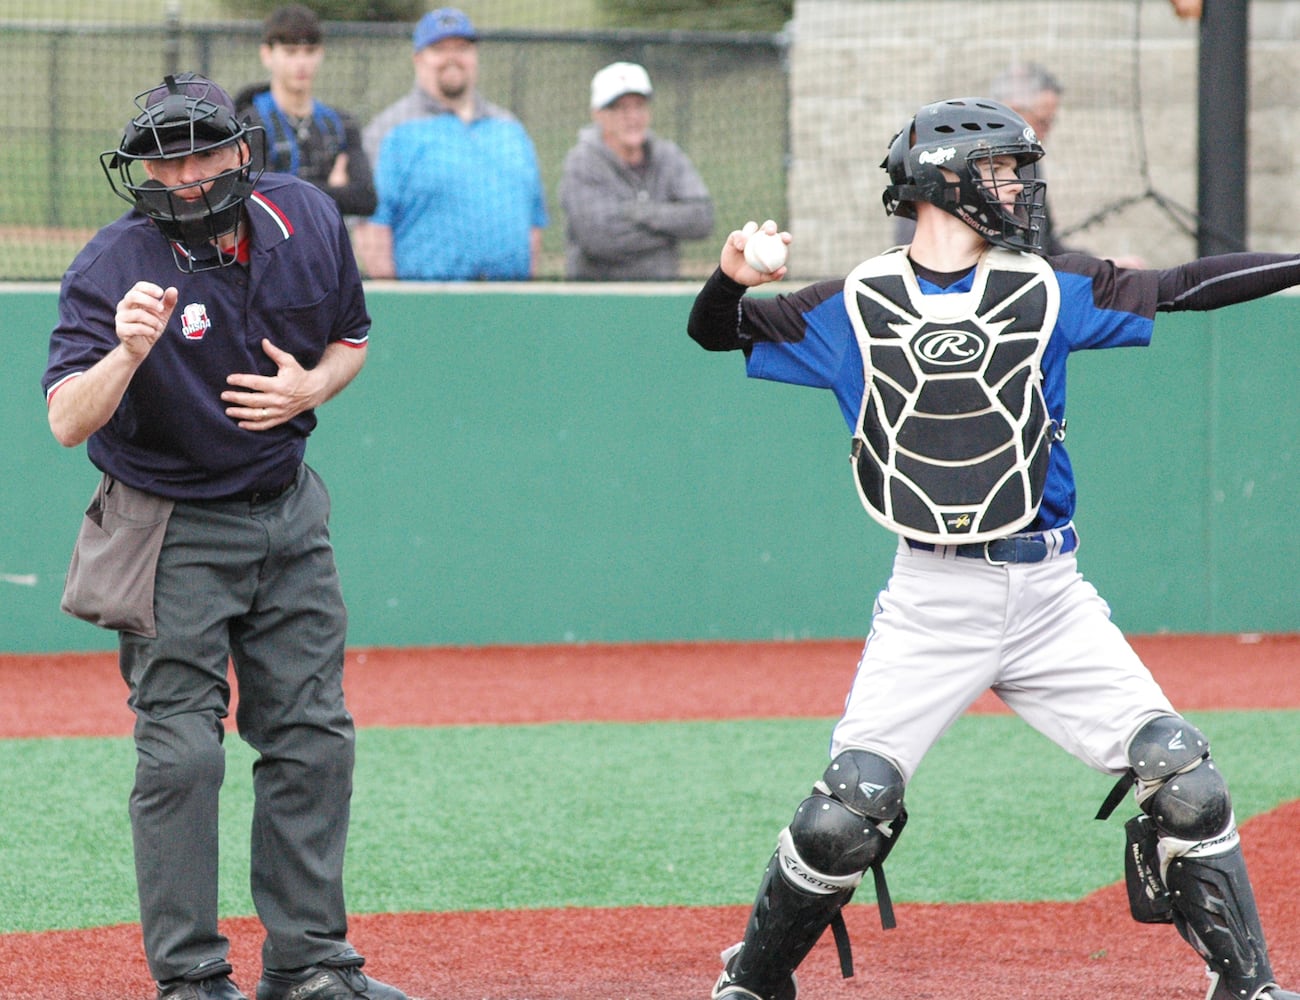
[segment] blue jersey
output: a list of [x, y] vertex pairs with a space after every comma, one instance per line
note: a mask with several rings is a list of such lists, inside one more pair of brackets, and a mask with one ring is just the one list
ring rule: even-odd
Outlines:
[[134, 375], [114, 415], [87, 440], [87, 455], [96, 467], [132, 487], [177, 500], [214, 498], [283, 485], [294, 476], [317, 418], [311, 410], [266, 431], [246, 431], [227, 415], [221, 393], [230, 388], [226, 377], [239, 372], [274, 376], [277, 368], [261, 347], [264, 338], [293, 355], [304, 368], [314, 368], [329, 344], [338, 341], [360, 348], [367, 343], [370, 320], [346, 228], [334, 201], [306, 181], [268, 173], [244, 205], [250, 233], [248, 263], [188, 274], [178, 271], [169, 242], [149, 219], [133, 210], [101, 230], [78, 255], [64, 276], [43, 384], [48, 399], [68, 380], [82, 375], [118, 344], [114, 322], [117, 303], [138, 280], [178, 288], [179, 299], [165, 331]]
[[[1063, 425], [1066, 411], [1066, 357], [1075, 350], [1149, 344], [1156, 312], [1215, 309], [1259, 298], [1300, 284], [1300, 255], [1246, 252], [1205, 257], [1162, 270], [1120, 269], [1110, 262], [1075, 253], [1046, 258], [1060, 286], [1059, 312], [1041, 360], [1044, 399], [1050, 420]], [[689, 335], [709, 351], [744, 350], [749, 376], [833, 390], [849, 429], [854, 427], [864, 391], [863, 361], [844, 301], [844, 281], [822, 281], [785, 296], [744, 298], [746, 288], [717, 269], [695, 299], [687, 325]], [[1038, 530], [1062, 527], [1072, 519], [1075, 507], [1075, 479], [1065, 449], [1058, 444], [1053, 448], [1043, 499], [1031, 528]], [[917, 277], [924, 294], [968, 291], [973, 285], [974, 271], [945, 288]]]
[[531, 274], [531, 235], [533, 228], [544, 228], [548, 222], [541, 176], [533, 144], [522, 125], [512, 117], [496, 113], [480, 116], [467, 123], [451, 112], [418, 117], [394, 126], [382, 140], [375, 175], [379, 204], [372, 221], [391, 228], [394, 264], [398, 278], [417, 280], [527, 280]]
[[[289, 115], [276, 102], [267, 84], [257, 84], [244, 89], [235, 98], [237, 112], [248, 121], [262, 126], [265, 133], [266, 170], [294, 175], [310, 182], [331, 196], [345, 215], [369, 216], [376, 208], [376, 197], [369, 159], [364, 153], [359, 129], [352, 116], [313, 99], [311, 114], [302, 120]], [[328, 183], [340, 154], [346, 155], [346, 183], [335, 186]], [[253, 156], [258, 157], [261, 144], [253, 144]]]
[[[834, 393], [847, 425], [853, 431], [864, 392], [863, 360], [846, 308], [843, 281], [826, 281], [775, 299], [748, 298], [743, 301], [744, 326], [752, 330], [753, 342], [747, 357], [747, 373], [752, 377], [828, 389]], [[1157, 271], [1118, 270], [1110, 262], [1073, 254], [1049, 259], [1058, 281], [1061, 295], [1059, 314], [1042, 358], [1043, 393], [1050, 419], [1063, 425], [1066, 411], [1066, 359], [1070, 352], [1084, 349], [1146, 345], [1150, 342], [1157, 305]], [[1065, 448], [1059, 443], [1052, 448], [1043, 497], [1036, 517], [1027, 530], [1040, 530], [1065, 526], [1073, 517], [1076, 498], [1074, 475]], [[938, 295], [971, 290], [974, 270], [945, 289], [918, 277], [922, 292]]]

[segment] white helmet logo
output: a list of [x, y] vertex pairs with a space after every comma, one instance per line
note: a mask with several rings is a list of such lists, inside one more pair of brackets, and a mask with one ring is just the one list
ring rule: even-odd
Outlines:
[[955, 147], [942, 147], [932, 150], [926, 150], [921, 152], [918, 157], [918, 163], [925, 164], [941, 165], [953, 159], [956, 155]]

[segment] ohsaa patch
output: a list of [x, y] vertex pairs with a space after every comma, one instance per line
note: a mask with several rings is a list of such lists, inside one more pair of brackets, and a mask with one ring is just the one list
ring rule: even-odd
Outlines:
[[184, 337], [193, 340], [201, 340], [211, 326], [211, 322], [207, 315], [205, 306], [200, 303], [190, 303], [183, 309], [181, 330]]

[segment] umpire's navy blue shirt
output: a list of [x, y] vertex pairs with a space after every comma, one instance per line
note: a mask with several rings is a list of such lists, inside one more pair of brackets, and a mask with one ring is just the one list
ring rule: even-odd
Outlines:
[[245, 204], [250, 234], [248, 263], [185, 275], [177, 268], [169, 242], [149, 219], [133, 210], [101, 230], [78, 255], [64, 277], [43, 385], [48, 400], [65, 382], [86, 372], [119, 343], [115, 330], [116, 304], [138, 280], [178, 288], [179, 300], [165, 330], [134, 375], [114, 415], [87, 440], [87, 455], [96, 467], [131, 487], [173, 499], [209, 499], [280, 486], [293, 479], [317, 420], [310, 410], [266, 431], [243, 430], [226, 412], [227, 376], [240, 372], [274, 376], [277, 368], [261, 347], [264, 338], [293, 355], [304, 368], [314, 368], [328, 344], [339, 341], [361, 349], [367, 343], [370, 321], [348, 233], [334, 201], [309, 183], [285, 175], [265, 174]]

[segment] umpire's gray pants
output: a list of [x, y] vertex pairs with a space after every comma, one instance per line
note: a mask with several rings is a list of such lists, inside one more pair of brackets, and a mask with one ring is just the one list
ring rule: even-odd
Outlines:
[[317, 474], [303, 465], [294, 488], [269, 503], [230, 502], [175, 505], [158, 565], [155, 601], [157, 639], [121, 633], [120, 663], [136, 718], [137, 768], [130, 806], [145, 952], [155, 980], [179, 977], [202, 963], [227, 958], [228, 940], [218, 932], [218, 795], [224, 775], [223, 722], [231, 698], [226, 665], [232, 659], [239, 685], [238, 730], [256, 752], [250, 878], [253, 901], [267, 934], [262, 956], [265, 967], [294, 970], [347, 949], [342, 875], [354, 757], [354, 727], [342, 694], [346, 616], [327, 527], [330, 500]]

